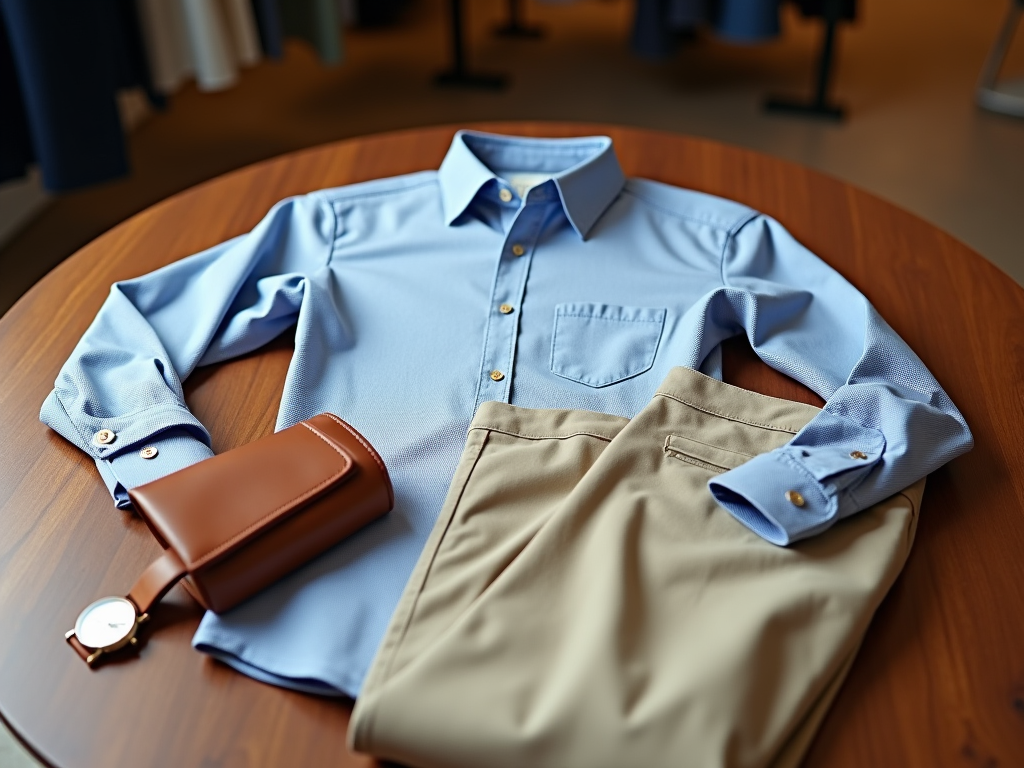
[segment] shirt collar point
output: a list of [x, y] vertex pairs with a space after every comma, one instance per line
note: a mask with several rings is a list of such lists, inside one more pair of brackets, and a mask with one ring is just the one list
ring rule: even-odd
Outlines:
[[498, 177], [474, 152], [467, 143], [466, 136], [475, 137], [503, 149], [527, 146], [531, 151], [548, 145], [564, 147], [590, 147], [594, 152], [576, 165], [552, 175], [566, 217], [581, 239], [586, 240], [595, 223], [619, 194], [625, 182], [625, 177], [617, 160], [612, 139], [606, 136], [596, 136], [560, 139], [534, 139], [483, 133], [461, 129], [454, 134], [451, 146], [438, 172], [445, 226], [453, 226], [470, 205], [484, 184]]

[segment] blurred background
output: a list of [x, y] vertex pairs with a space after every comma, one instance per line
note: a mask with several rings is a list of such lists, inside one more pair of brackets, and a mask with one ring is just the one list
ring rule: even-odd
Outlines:
[[[1024, 214], [1024, 34], [1016, 30], [1011, 10], [1024, 8], [1022, 0], [531, 0], [93, 0], [0, 0], [0, 314], [63, 259], [115, 224], [171, 194], [236, 168], [293, 150], [353, 136], [408, 127], [487, 120], [556, 120], [617, 123], [691, 134], [732, 143], [807, 165], [858, 185], [923, 217], [956, 236], [1024, 285], [1024, 239], [1017, 228]], [[827, 102], [844, 108], [844, 116], [775, 112], [763, 108], [769, 95], [813, 99], [827, 18], [838, 18]], [[979, 108], [977, 87], [987, 58], [1002, 30], [1008, 53], [999, 71], [988, 73], [1010, 97], [1001, 106], [1021, 118]], [[503, 75], [504, 88], [488, 83], [438, 85], [434, 76], [453, 67], [452, 12], [462, 21], [466, 72]], [[0, 729], [0, 768], [36, 764]], [[539, 36], [495, 34], [513, 20]]]

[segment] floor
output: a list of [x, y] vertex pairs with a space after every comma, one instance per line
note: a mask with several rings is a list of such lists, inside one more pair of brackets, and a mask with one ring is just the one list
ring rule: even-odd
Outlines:
[[[345, 137], [410, 126], [494, 119], [546, 119], [621, 123], [705, 136], [790, 159], [852, 182], [948, 230], [1024, 285], [1024, 247], [1016, 227], [1024, 212], [1024, 121], [981, 112], [972, 103], [975, 79], [1009, 2], [1002, 0], [860, 0], [861, 20], [841, 31], [834, 96], [850, 110], [847, 122], [834, 124], [767, 115], [759, 107], [767, 92], [808, 93], [820, 27], [786, 11], [782, 38], [760, 46], [733, 46], [703, 35], [666, 62], [646, 62], [627, 51], [632, 0], [588, 0], [567, 4], [526, 3], [527, 14], [547, 30], [541, 42], [495, 38], [489, 31], [502, 17], [503, 0], [469, 2], [472, 66], [509, 74], [511, 86], [501, 93], [435, 89], [431, 78], [446, 62], [443, 0], [418, 0], [399, 28], [349, 32], [345, 64], [335, 69], [324, 68], [303, 44], [289, 44], [283, 61], [263, 63], [247, 71], [236, 89], [208, 95], [189, 87], [176, 94], [169, 110], [153, 116], [131, 135], [132, 177], [58, 198], [0, 251], [0, 313], [63, 258], [119, 221], [166, 196], [228, 170], [295, 149]], [[0, 768], [18, 768], [35, 764], [0, 730]], [[1007, 71], [1024, 73], [1024, 33], [1019, 34]]]

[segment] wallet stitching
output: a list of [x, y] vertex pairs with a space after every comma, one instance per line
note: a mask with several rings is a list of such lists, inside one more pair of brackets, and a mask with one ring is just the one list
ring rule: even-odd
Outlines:
[[302, 426], [304, 426], [341, 456], [344, 462], [341, 470], [315, 486], [301, 493], [291, 500], [285, 503], [244, 529], [231, 539], [197, 558], [193, 567], [197, 568], [202, 566], [218, 555], [234, 546], [251, 531], [262, 526], [272, 519], [298, 502], [305, 500], [314, 495], [325, 487], [335, 482], [346, 474], [352, 465], [352, 459], [317, 431], [302, 421]]
[[368, 452], [372, 457], [383, 473], [387, 474], [386, 468], [376, 450], [357, 432], [349, 425], [341, 419], [333, 414], [326, 412], [323, 415], [327, 416], [349, 432]]

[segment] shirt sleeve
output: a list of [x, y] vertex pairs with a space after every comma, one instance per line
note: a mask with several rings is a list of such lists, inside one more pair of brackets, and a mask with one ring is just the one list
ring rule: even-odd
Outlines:
[[708, 483], [716, 500], [738, 520], [769, 541], [782, 546], [819, 533], [837, 522], [899, 491], [972, 447], [973, 439], [964, 418], [922, 362], [853, 286], [800, 244], [777, 222], [761, 215], [746, 222], [732, 237], [723, 255], [723, 288], [712, 306], [713, 321], [729, 336], [744, 332], [761, 360], [809, 387], [828, 401], [821, 412], [784, 447], [756, 457]]
[[39, 414], [42, 421], [92, 457], [118, 508], [131, 506], [126, 491], [211, 456], [209, 433], [186, 407], [181, 383], [197, 366], [220, 361], [257, 349], [294, 324], [301, 310], [307, 275], [325, 266], [330, 258], [336, 223], [332, 206], [316, 194], [280, 201], [252, 231], [144, 276], [114, 284], [99, 313], [62, 368]]

